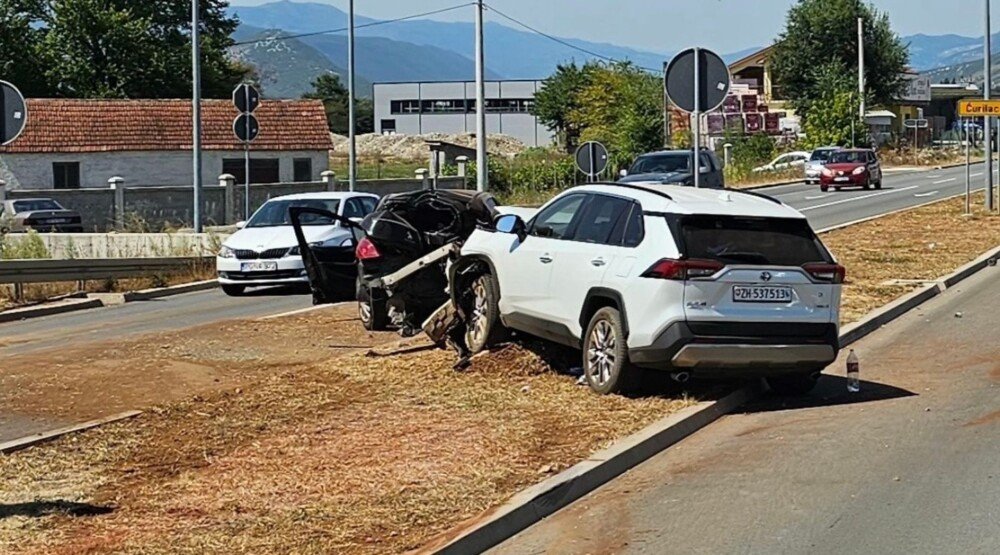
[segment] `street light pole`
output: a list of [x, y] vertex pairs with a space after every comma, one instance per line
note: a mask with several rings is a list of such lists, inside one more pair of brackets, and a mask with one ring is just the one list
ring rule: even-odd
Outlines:
[[859, 108], [859, 119], [864, 122], [866, 108], [865, 103], [865, 89], [864, 66], [864, 40], [863, 29], [864, 23], [863, 18], [858, 17], [857, 21], [858, 35], [858, 88], [860, 97]]
[[355, 21], [354, 0], [349, 0], [348, 63], [349, 114], [349, 190], [353, 192], [356, 188], [357, 161], [356, 156], [356, 124], [355, 101]]
[[486, 132], [485, 109], [484, 60], [484, 49], [483, 4], [482, 0], [477, 0], [476, 4], [475, 25], [476, 38], [475, 45], [476, 113], [476, 159], [477, 191], [486, 191], [488, 187], [487, 141]]
[[[994, 184], [993, 177], [993, 162], [992, 155], [993, 151], [992, 144], [993, 140], [992, 136], [993, 122], [990, 116], [984, 117], [985, 143], [985, 177], [986, 199], [985, 203], [986, 209], [991, 212], [994, 208], [993, 189]], [[991, 41], [990, 0], [985, 0], [984, 66], [984, 99], [988, 101], [991, 97], [992, 78], [991, 73]]]
[[192, 65], [192, 150], [193, 158], [192, 162], [193, 176], [193, 226], [196, 233], [202, 233], [201, 195], [202, 183], [201, 132], [201, 115], [200, 111], [201, 89], [200, 65], [199, 12], [199, 0], [192, 0], [191, 15]]

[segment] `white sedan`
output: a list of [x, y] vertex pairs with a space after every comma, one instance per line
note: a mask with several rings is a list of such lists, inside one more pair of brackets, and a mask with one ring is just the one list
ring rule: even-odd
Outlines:
[[[366, 193], [325, 192], [288, 195], [270, 199], [255, 212], [248, 221], [238, 223], [236, 232], [225, 240], [217, 256], [218, 279], [226, 295], [240, 296], [248, 286], [262, 286], [308, 284], [308, 279], [289, 214], [289, 207], [309, 207], [328, 211], [343, 217], [359, 220], [374, 210], [378, 202], [377, 195]], [[310, 244], [354, 250], [354, 238], [351, 231], [336, 221], [307, 212], [301, 218], [305, 240]]]
[[810, 153], [802, 151], [795, 151], [782, 154], [777, 157], [768, 164], [754, 168], [753, 172], [779, 171], [803, 166], [810, 157]]

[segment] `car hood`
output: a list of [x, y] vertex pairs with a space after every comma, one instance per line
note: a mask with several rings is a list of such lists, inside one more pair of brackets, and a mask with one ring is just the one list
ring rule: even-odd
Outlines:
[[77, 216], [77, 212], [73, 210], [64, 209], [62, 210], [47, 210], [25, 211], [14, 214], [15, 218], [19, 219], [36, 218], [34, 219], [45, 218], [61, 218]]
[[618, 180], [621, 183], [660, 183], [664, 184], [677, 183], [688, 183], [692, 178], [691, 172], [657, 172], [655, 173], [648, 173], [630, 174]]
[[[291, 248], [297, 244], [293, 226], [275, 226], [273, 227], [247, 227], [237, 231], [224, 242], [225, 246], [236, 249], [263, 250], [277, 248]], [[342, 240], [352, 236], [350, 231], [340, 226], [323, 226], [304, 226], [303, 229], [307, 242], [331, 242], [336, 239]]]
[[834, 163], [832, 164], [827, 164], [826, 167], [832, 171], [840, 171], [849, 172], [854, 170], [859, 167], [865, 167], [865, 164], [861, 163]]

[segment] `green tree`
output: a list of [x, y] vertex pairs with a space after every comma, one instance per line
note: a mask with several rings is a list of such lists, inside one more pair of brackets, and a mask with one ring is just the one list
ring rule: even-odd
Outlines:
[[588, 76], [598, 70], [597, 64], [589, 63], [580, 67], [573, 63], [558, 66], [555, 73], [543, 81], [543, 86], [536, 94], [532, 112], [540, 122], [556, 134], [558, 143], [569, 152], [579, 144], [580, 130], [570, 118], [570, 114], [579, 108], [578, 93], [588, 84]]
[[788, 12], [785, 31], [778, 38], [771, 61], [774, 78], [782, 96], [790, 100], [800, 116], [807, 118], [814, 103], [822, 99], [828, 103], [830, 91], [824, 89], [820, 79], [821, 73], [835, 67], [843, 71], [845, 78], [857, 76], [857, 18], [862, 18], [864, 23], [864, 55], [867, 101], [871, 104], [886, 104], [895, 99], [904, 87], [902, 75], [908, 61], [907, 49], [892, 29], [887, 15], [860, 0], [800, 0]]
[[819, 66], [814, 72], [819, 94], [811, 103], [811, 108], [803, 120], [803, 130], [806, 134], [805, 145], [812, 148], [828, 145], [854, 146], [854, 141], [862, 141], [867, 134], [862, 131], [866, 128], [860, 119], [858, 94], [854, 87], [854, 83], [841, 63], [835, 61]]
[[[347, 88], [342, 84], [338, 75], [331, 73], [325, 73], [316, 78], [312, 83], [313, 90], [303, 95], [303, 98], [318, 99], [323, 101], [330, 131], [343, 135], [348, 134], [349, 124], [349, 96]], [[363, 98], [356, 98], [355, 105], [355, 133], [369, 133], [374, 131], [374, 110], [372, 100]]]
[[32, 26], [32, 22], [37, 20], [42, 12], [41, 3], [35, 0], [0, 0], [0, 78], [15, 84], [27, 96], [43, 96], [48, 90], [48, 84], [44, 75], [40, 68], [44, 67], [37, 48], [44, 31]]

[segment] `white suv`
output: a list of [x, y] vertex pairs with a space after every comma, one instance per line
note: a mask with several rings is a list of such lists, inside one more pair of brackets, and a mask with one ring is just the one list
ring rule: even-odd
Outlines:
[[764, 376], [778, 393], [805, 393], [813, 387], [820, 371], [837, 357], [839, 306], [844, 272], [799, 212], [767, 196], [745, 192], [647, 184], [595, 184], [569, 189], [547, 203], [526, 222], [513, 213], [498, 216], [495, 229], [479, 229], [464, 243], [460, 257], [450, 269], [454, 305], [467, 318], [466, 345], [474, 352], [487, 347], [510, 328], [582, 349], [584, 373], [591, 388], [600, 393], [622, 392], [637, 385], [640, 368], [666, 370], [679, 382], [693, 375]]

